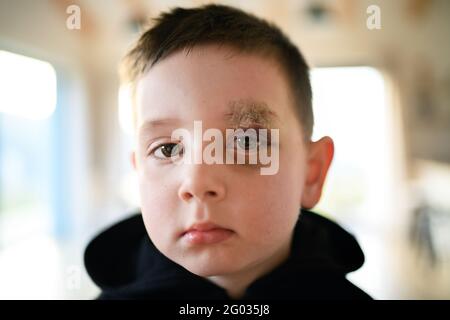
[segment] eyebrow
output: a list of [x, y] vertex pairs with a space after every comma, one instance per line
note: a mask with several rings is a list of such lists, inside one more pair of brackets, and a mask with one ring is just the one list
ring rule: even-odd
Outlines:
[[163, 118], [159, 119], [147, 120], [140, 126], [139, 125], [138, 132], [141, 134], [154, 130], [158, 128], [162, 128], [172, 126], [179, 125], [181, 122], [181, 120], [177, 118]]
[[273, 127], [275, 122], [279, 120], [279, 116], [273, 111], [269, 107], [266, 102], [257, 101], [250, 99], [242, 100], [230, 101], [228, 108], [228, 112], [224, 115], [228, 118], [228, 122], [231, 127], [248, 127], [252, 125], [260, 126], [266, 128]]

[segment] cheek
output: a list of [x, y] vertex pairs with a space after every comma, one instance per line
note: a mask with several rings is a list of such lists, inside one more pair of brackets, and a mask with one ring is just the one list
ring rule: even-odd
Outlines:
[[166, 207], [173, 203], [173, 199], [174, 187], [170, 186], [170, 181], [154, 175], [150, 178], [150, 177], [146, 175], [139, 176], [139, 188], [141, 199], [141, 204], [146, 207], [152, 207], [157, 208], [160, 210], [167, 210]]
[[258, 224], [268, 237], [277, 235], [282, 236], [296, 223], [301, 205], [301, 201], [305, 176], [305, 154], [303, 148], [287, 148], [286, 146], [295, 144], [288, 138], [286, 143], [280, 147], [279, 170], [277, 174], [272, 176], [260, 176], [261, 181], [252, 191], [255, 200], [254, 203], [258, 203], [258, 207], [261, 212]]
[[148, 176], [142, 175], [139, 179], [139, 186], [141, 202], [141, 208], [144, 221], [147, 230], [152, 240], [155, 244], [164, 246], [164, 243], [168, 242], [173, 233], [172, 228], [177, 226], [175, 212], [176, 214], [176, 199], [174, 199], [174, 194], [176, 197], [176, 192], [167, 179], [165, 180], [158, 176], [154, 176], [150, 179]]
[[247, 236], [250, 241], [271, 245], [280, 241], [288, 234], [287, 231], [295, 224], [299, 211], [300, 205], [296, 193], [302, 191], [299, 190], [300, 184], [290, 180], [292, 177], [281, 170], [277, 175], [260, 177], [258, 183], [245, 183], [241, 189], [240, 195], [236, 195], [240, 200], [241, 208], [237, 208], [237, 212], [241, 212], [242, 216], [238, 218], [239, 222], [238, 226]]
[[139, 166], [137, 171], [140, 195], [141, 195], [141, 201], [142, 205], [147, 207], [152, 206], [164, 210], [169, 206], [174, 203], [174, 198], [177, 195], [175, 186], [176, 174], [175, 170], [171, 169], [166, 165], [161, 165], [156, 163], [152, 160], [144, 158], [140, 160]]

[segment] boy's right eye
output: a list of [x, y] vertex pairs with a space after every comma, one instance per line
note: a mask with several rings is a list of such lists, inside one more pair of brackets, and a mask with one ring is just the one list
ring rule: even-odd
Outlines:
[[172, 158], [177, 157], [181, 155], [183, 151], [183, 146], [179, 143], [164, 143], [154, 148], [150, 153], [152, 155], [156, 158], [163, 160]]

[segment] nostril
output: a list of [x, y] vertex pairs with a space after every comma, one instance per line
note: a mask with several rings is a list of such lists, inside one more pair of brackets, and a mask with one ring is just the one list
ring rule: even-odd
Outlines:
[[209, 196], [213, 196], [213, 197], [217, 196], [217, 193], [214, 191], [208, 191], [207, 194]]
[[205, 201], [212, 200], [210, 201], [216, 200], [220, 200], [222, 197], [222, 192], [213, 190], [205, 190], [202, 192], [191, 192], [185, 191], [179, 192], [179, 198], [183, 200], [184, 201], [189, 202], [193, 200], [195, 198], [200, 201]]
[[186, 193], [183, 194], [183, 198], [186, 200], [188, 200], [194, 197], [193, 196], [191, 193], [186, 192]]

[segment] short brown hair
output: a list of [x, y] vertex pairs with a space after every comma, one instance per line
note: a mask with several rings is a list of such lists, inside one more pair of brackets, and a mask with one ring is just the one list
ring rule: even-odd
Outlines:
[[302, 126], [306, 139], [311, 139], [313, 124], [312, 95], [309, 77], [309, 68], [298, 48], [284, 35], [280, 29], [266, 21], [238, 9], [223, 5], [212, 4], [194, 8], [177, 8], [162, 14], [154, 20], [155, 24], [142, 34], [134, 46], [122, 60], [120, 72], [122, 82], [130, 84], [133, 92], [134, 92], [138, 78], [159, 61], [180, 50], [186, 49], [191, 50], [195, 45], [210, 44], [228, 45], [240, 52], [243, 52], [273, 57], [284, 71], [292, 90], [296, 112]]

